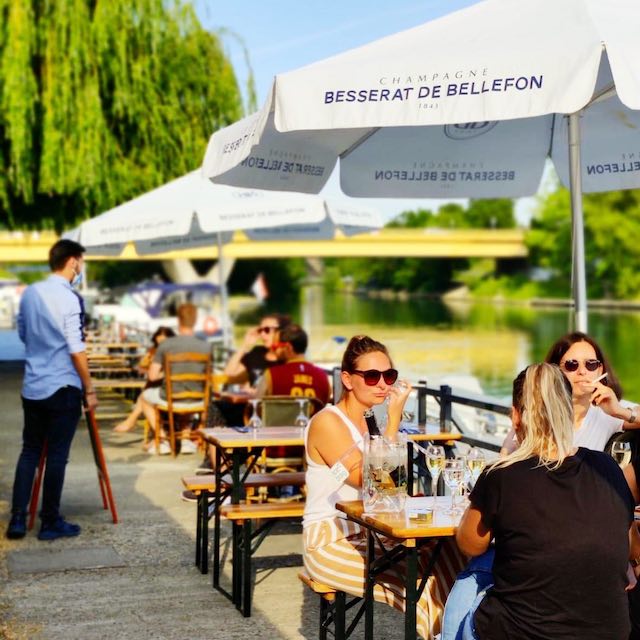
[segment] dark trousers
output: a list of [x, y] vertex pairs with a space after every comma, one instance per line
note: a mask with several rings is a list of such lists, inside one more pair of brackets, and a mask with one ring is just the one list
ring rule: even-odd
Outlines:
[[42, 489], [42, 509], [40, 515], [43, 522], [53, 522], [59, 515], [60, 501], [71, 444], [81, 413], [81, 391], [75, 387], [67, 386], [59, 389], [51, 396], [42, 400], [33, 400], [22, 398], [24, 417], [23, 442], [22, 450], [17, 463], [13, 492], [12, 513], [26, 513], [32, 489], [35, 474], [44, 444], [47, 443], [47, 457]]

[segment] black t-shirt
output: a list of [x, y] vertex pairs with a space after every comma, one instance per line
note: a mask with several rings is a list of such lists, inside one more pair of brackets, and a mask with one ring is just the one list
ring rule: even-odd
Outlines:
[[628, 556], [628, 531], [633, 515], [633, 499], [620, 469], [608, 455], [579, 447], [577, 454], [566, 459], [558, 470], [550, 471], [538, 465], [538, 457], [481, 474], [470, 497], [472, 504], [481, 511], [483, 523], [491, 530], [495, 538], [494, 584], [476, 611], [475, 624], [480, 639], [621, 640], [628, 637], [629, 617], [625, 591]]
[[[250, 385], [255, 387], [255, 383], [264, 370], [280, 363], [278, 360], [268, 360], [266, 357], [270, 350], [263, 346], [254, 346], [250, 351], [243, 355], [240, 361], [247, 371]], [[259, 375], [256, 374], [259, 370]]]

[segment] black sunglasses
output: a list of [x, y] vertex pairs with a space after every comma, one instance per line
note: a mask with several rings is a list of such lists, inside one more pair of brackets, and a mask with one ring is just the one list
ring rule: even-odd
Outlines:
[[[561, 364], [565, 370], [569, 372], [576, 372], [580, 365], [580, 361], [573, 359], [566, 360]], [[592, 372], [597, 370], [602, 364], [601, 360], [595, 359], [588, 359], [583, 361], [586, 369]]]
[[367, 386], [374, 386], [379, 382], [381, 375], [387, 385], [391, 385], [395, 383], [398, 377], [398, 370], [391, 368], [385, 371], [381, 371], [374, 369], [364, 371], [360, 370], [354, 370], [350, 373], [362, 376], [364, 381]]
[[258, 333], [263, 333], [268, 334], [273, 332], [278, 331], [279, 327], [276, 327], [267, 326], [263, 327], [259, 327], [258, 329]]

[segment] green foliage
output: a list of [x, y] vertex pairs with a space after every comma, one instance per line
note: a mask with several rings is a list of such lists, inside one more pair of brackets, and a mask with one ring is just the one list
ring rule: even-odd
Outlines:
[[181, 0], [0, 0], [0, 211], [7, 227], [62, 229], [153, 188], [198, 166], [210, 133], [242, 116], [241, 99], [233, 70], [216, 36], [203, 30], [190, 4]]
[[[637, 249], [637, 241], [640, 236], [640, 191], [629, 190], [607, 193], [585, 195], [583, 201], [584, 214], [586, 271], [589, 296], [595, 298], [631, 299], [640, 297], [640, 254]], [[565, 188], [544, 197], [527, 236], [532, 265], [551, 269], [553, 276], [552, 282], [565, 284], [565, 296], [569, 295], [571, 272], [571, 219], [569, 194]]]
[[[346, 259], [326, 262], [333, 267], [337, 268], [342, 276], [351, 276], [356, 286], [426, 293], [439, 293], [449, 290], [458, 280], [457, 273], [464, 273], [470, 264], [470, 260], [462, 259], [391, 258], [383, 260], [359, 259]], [[515, 226], [515, 220], [512, 201], [507, 199], [471, 201], [467, 209], [456, 203], [449, 203], [442, 206], [437, 213], [424, 209], [416, 211], [404, 211], [386, 225], [387, 228], [407, 228], [411, 229], [428, 227], [437, 228], [507, 228]]]

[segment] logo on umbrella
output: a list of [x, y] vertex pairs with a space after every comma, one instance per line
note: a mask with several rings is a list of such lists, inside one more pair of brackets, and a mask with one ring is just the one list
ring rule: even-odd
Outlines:
[[454, 140], [465, 140], [478, 137], [492, 130], [499, 123], [496, 121], [484, 121], [480, 122], [475, 122], [447, 125], [445, 125], [444, 132], [447, 137]]

